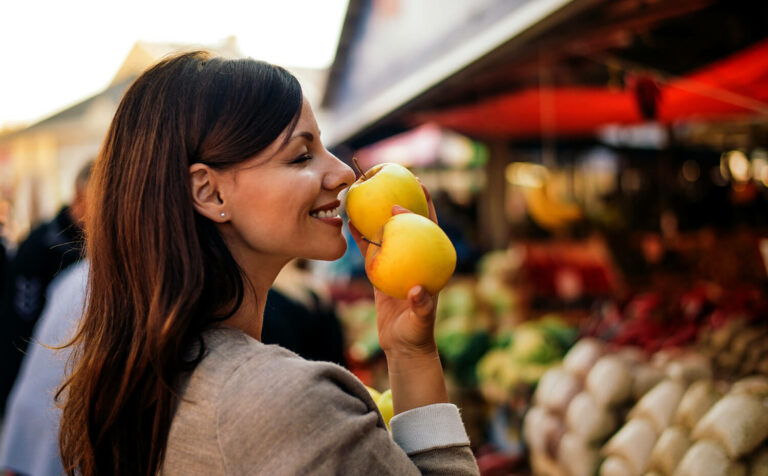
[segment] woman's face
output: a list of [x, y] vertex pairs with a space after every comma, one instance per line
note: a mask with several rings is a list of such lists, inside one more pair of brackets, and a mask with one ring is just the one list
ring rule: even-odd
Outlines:
[[311, 106], [304, 100], [298, 123], [287, 143], [284, 142], [286, 132], [263, 152], [222, 175], [222, 187], [229, 226], [222, 230], [229, 247], [237, 247], [236, 254], [242, 256], [252, 256], [257, 259], [267, 256], [283, 259], [298, 257], [310, 259], [331, 260], [340, 258], [346, 250], [346, 242], [342, 234], [339, 193], [355, 181], [354, 171], [325, 149], [320, 140], [320, 133]]

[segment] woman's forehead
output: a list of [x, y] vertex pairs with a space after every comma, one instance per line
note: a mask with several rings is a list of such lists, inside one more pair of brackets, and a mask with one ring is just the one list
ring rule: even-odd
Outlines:
[[311, 106], [308, 101], [304, 99], [298, 120], [292, 130], [289, 124], [274, 141], [262, 151], [243, 162], [240, 167], [235, 168], [240, 170], [265, 164], [280, 157], [284, 153], [295, 147], [297, 143], [305, 142], [310, 144], [319, 140], [320, 132], [317, 125]]

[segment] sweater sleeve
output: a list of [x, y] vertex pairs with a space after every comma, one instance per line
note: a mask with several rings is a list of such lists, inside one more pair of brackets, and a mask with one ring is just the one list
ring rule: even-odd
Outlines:
[[[429, 432], [444, 429], [455, 433], [457, 422], [445, 424], [434, 411], [445, 413], [445, 408], [402, 415], [399, 440], [408, 442], [408, 453], [396, 443], [388, 431], [368, 392], [354, 376], [339, 366], [327, 363], [309, 362], [296, 358], [277, 358], [255, 365], [246, 362], [236, 370], [221, 390], [217, 406], [217, 427], [218, 439], [227, 474], [371, 474], [414, 475], [422, 474], [477, 475], [478, 469], [468, 443], [447, 435], [430, 439]], [[438, 419], [427, 426], [431, 416]]]

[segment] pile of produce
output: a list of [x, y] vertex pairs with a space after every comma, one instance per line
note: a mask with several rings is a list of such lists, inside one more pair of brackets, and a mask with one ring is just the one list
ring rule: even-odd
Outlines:
[[699, 327], [712, 307], [708, 300], [696, 301], [696, 305], [687, 305], [685, 298], [667, 300], [659, 293], [641, 293], [624, 302], [608, 301], [599, 306], [589, 322], [585, 326], [585, 335], [592, 336], [619, 346], [635, 346], [651, 353], [663, 348], [685, 345], [696, 338]]
[[536, 320], [524, 321], [519, 305], [519, 295], [510, 283], [519, 268], [522, 257], [511, 250], [487, 253], [479, 263], [477, 277], [456, 277], [440, 292], [435, 330], [437, 344], [448, 374], [460, 385], [467, 387], [480, 387], [486, 397], [494, 402], [505, 403], [518, 385], [534, 385], [544, 372], [559, 361], [575, 339], [577, 331], [553, 313]]
[[581, 339], [566, 355], [561, 366], [556, 367], [543, 376], [534, 395], [533, 406], [525, 416], [523, 434], [529, 449], [531, 463], [535, 474], [558, 476], [592, 476], [600, 463], [600, 446], [615, 432], [626, 414], [628, 402], [643, 394], [648, 387], [663, 379], [663, 372], [635, 372], [639, 359], [635, 353], [607, 354], [605, 346], [599, 340]]
[[[678, 293], [645, 292], [637, 294], [623, 301], [609, 300], [598, 305], [590, 320], [582, 327], [583, 334], [620, 346], [636, 346], [649, 353], [664, 349], [686, 346], [694, 343], [702, 330], [718, 329], [733, 321], [755, 321], [768, 310], [762, 294], [756, 290], [742, 290], [728, 292], [714, 285], [703, 285]], [[725, 339], [717, 337], [711, 346], [716, 347]]]
[[560, 364], [562, 357], [575, 340], [576, 330], [569, 326], [556, 316], [550, 315], [537, 320], [525, 322], [511, 330], [496, 335], [491, 348], [477, 364], [477, 376], [481, 391], [488, 401], [504, 403], [515, 393], [518, 386], [534, 386], [548, 370]]
[[514, 321], [516, 312], [518, 311], [520, 298], [512, 284], [519, 270], [523, 256], [512, 249], [507, 250], [489, 252], [482, 257], [477, 266], [477, 274], [478, 278], [476, 289], [478, 305], [497, 322]]
[[472, 279], [464, 279], [456, 278], [440, 293], [436, 315], [435, 336], [440, 355], [448, 373], [461, 385], [467, 387], [474, 387], [476, 383], [475, 369], [478, 361], [491, 346], [491, 337], [489, 333], [491, 328], [490, 316], [486, 313], [480, 312], [479, 305], [476, 295], [476, 282]]
[[364, 362], [377, 354], [381, 349], [378, 339], [375, 305], [373, 299], [359, 299], [353, 302], [337, 304], [337, 312], [344, 329], [345, 338], [350, 359], [357, 362]]
[[524, 437], [529, 449], [534, 474], [557, 476], [693, 476], [768, 475], [768, 378], [762, 375], [739, 379], [734, 383], [714, 378], [710, 360], [701, 353], [688, 350], [664, 350], [649, 356], [636, 348], [615, 349], [595, 339], [587, 338], [578, 342], [565, 357], [562, 365], [551, 370], [542, 377], [534, 397], [534, 405], [525, 416]]
[[701, 379], [686, 387], [683, 380], [665, 379], [644, 396], [630, 412], [628, 421], [602, 448], [601, 455], [605, 458], [600, 467], [600, 474], [606, 476], [640, 475], [645, 474], [664, 476], [719, 476], [768, 474], [768, 447], [765, 443], [768, 436], [768, 406], [763, 402], [768, 395], [768, 379], [760, 376], [738, 380], [732, 386], [710, 379]]
[[701, 332], [697, 344], [697, 350], [711, 359], [716, 376], [732, 379], [757, 374], [768, 376], [768, 328], [757, 320], [735, 319], [723, 322], [719, 327], [708, 327]]
[[569, 241], [559, 240], [543, 243], [527, 243], [516, 247], [523, 258], [521, 265], [521, 276], [528, 287], [532, 299], [550, 302], [570, 302], [614, 295], [618, 279], [614, 270], [612, 260], [606, 244], [600, 239], [595, 237], [584, 241]]

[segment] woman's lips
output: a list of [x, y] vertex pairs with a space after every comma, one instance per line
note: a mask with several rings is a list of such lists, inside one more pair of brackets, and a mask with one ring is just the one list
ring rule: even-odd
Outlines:
[[340, 227], [343, 225], [343, 221], [341, 217], [337, 216], [331, 217], [318, 217], [314, 216], [312, 217], [330, 225], [332, 225]]

